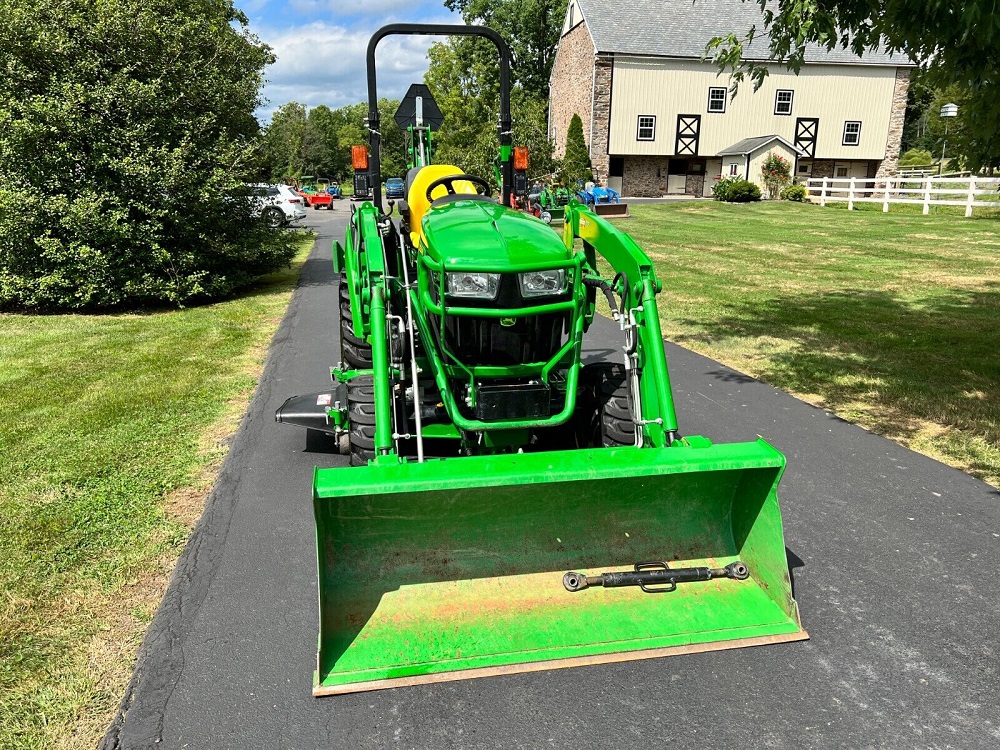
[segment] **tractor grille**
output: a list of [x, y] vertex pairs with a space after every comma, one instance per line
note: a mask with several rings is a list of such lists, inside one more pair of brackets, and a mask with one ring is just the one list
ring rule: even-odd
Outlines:
[[562, 347], [566, 340], [569, 318], [567, 312], [514, 319], [480, 319], [454, 316], [446, 319], [445, 341], [449, 349], [467, 366], [508, 366], [548, 360]]

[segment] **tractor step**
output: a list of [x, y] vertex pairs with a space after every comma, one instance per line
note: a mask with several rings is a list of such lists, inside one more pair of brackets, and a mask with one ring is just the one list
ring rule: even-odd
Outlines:
[[275, 422], [294, 425], [331, 434], [342, 432], [330, 417], [329, 412], [347, 405], [347, 385], [342, 383], [331, 390], [289, 397], [275, 412]]

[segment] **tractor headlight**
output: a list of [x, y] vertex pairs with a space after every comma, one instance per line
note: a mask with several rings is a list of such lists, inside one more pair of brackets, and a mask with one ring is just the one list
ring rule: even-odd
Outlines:
[[449, 273], [446, 276], [448, 295], [452, 297], [472, 299], [486, 299], [491, 300], [496, 298], [499, 286], [500, 274], [496, 273], [464, 272]]
[[566, 291], [566, 274], [564, 269], [526, 272], [519, 275], [520, 291], [523, 298], [558, 295]]

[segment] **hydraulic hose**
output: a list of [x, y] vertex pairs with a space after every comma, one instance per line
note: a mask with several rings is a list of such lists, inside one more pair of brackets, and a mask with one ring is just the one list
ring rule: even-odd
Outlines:
[[615, 299], [611, 285], [603, 279], [596, 277], [584, 276], [583, 281], [584, 285], [588, 287], [598, 289], [603, 292], [608, 301], [611, 310], [615, 312], [619, 304]]

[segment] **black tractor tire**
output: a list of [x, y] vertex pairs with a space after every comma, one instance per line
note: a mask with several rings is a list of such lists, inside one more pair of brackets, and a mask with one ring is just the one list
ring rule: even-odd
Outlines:
[[369, 460], [375, 458], [375, 410], [374, 381], [372, 376], [359, 376], [349, 381], [347, 398], [349, 423], [350, 466], [367, 466]]
[[373, 357], [371, 344], [355, 336], [353, 329], [353, 317], [350, 303], [349, 290], [343, 275], [339, 285], [339, 305], [342, 361], [351, 369], [371, 369], [373, 365]]
[[630, 408], [630, 390], [627, 373], [623, 364], [613, 363], [600, 363], [585, 366], [580, 376], [586, 390], [586, 396], [582, 405], [581, 444], [588, 447], [626, 447], [635, 445], [635, 427]]

